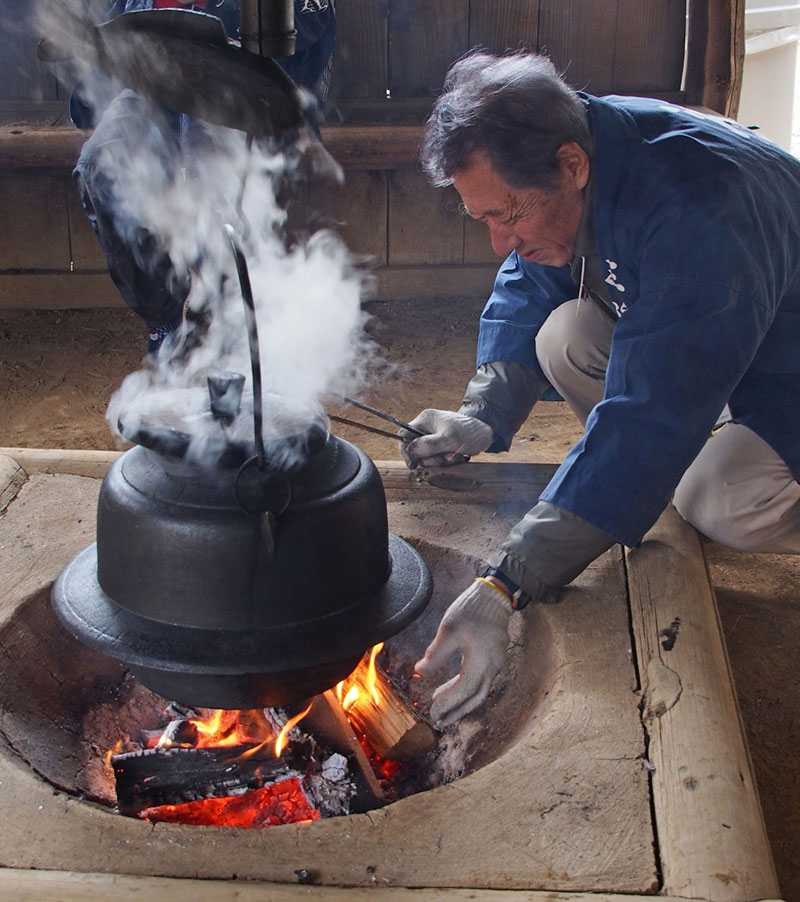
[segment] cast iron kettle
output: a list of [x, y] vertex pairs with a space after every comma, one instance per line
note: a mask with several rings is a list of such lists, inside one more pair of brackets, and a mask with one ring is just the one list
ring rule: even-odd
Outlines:
[[53, 587], [52, 602], [61, 621], [83, 643], [124, 662], [142, 683], [163, 697], [204, 708], [250, 708], [279, 705], [306, 699], [336, 684], [354, 669], [366, 649], [396, 633], [423, 611], [432, 591], [427, 565], [412, 547], [388, 531], [385, 496], [377, 468], [359, 448], [328, 433], [321, 421], [301, 436], [306, 453], [300, 462], [260, 469], [245, 448], [233, 448], [211, 468], [174, 453], [180, 444], [172, 435], [169, 455], [159, 447], [159, 435], [138, 434], [141, 443], [116, 460], [103, 481], [98, 502], [97, 541], [75, 557], [62, 571]]
[[257, 333], [246, 262], [229, 227], [243, 293], [253, 375], [252, 427], [247, 440], [235, 426], [251, 418], [240, 410], [244, 377], [234, 373], [213, 373], [199, 403], [196, 388], [184, 392], [191, 414], [180, 423], [123, 414], [117, 426], [136, 446], [119, 457], [106, 474], [98, 497], [97, 540], [66, 565], [52, 588], [52, 604], [65, 627], [88, 646], [123, 661], [142, 683], [163, 697], [198, 707], [235, 709], [282, 705], [311, 698], [348, 676], [368, 648], [398, 632], [422, 612], [433, 590], [428, 569], [416, 549], [388, 531], [386, 500], [380, 477], [372, 461], [357, 447], [328, 433], [324, 418], [273, 416], [264, 427], [263, 416], [280, 407], [280, 399], [262, 399]]

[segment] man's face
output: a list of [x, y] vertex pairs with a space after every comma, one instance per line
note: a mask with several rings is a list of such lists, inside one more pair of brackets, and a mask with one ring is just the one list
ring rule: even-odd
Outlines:
[[497, 174], [485, 153], [477, 152], [471, 157], [468, 165], [454, 177], [453, 182], [469, 216], [488, 225], [493, 251], [503, 257], [515, 250], [526, 261], [557, 267], [565, 265], [572, 259], [583, 208], [583, 190], [589, 179], [589, 158], [575, 142], [567, 142], [557, 150], [558, 174], [554, 189], [516, 189], [511, 187]]

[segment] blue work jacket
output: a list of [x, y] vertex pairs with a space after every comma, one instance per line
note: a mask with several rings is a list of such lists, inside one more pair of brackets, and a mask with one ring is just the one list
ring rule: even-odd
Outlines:
[[[800, 161], [754, 133], [734, 123], [655, 100], [611, 96], [601, 99], [585, 97], [595, 142], [593, 223], [596, 245], [618, 320], [613, 332], [604, 399], [590, 413], [583, 436], [568, 454], [540, 498], [574, 513], [629, 547], [637, 544], [665, 507], [683, 474], [702, 447], [726, 402], [734, 419], [756, 432], [784, 459], [797, 479], [800, 471]], [[481, 320], [477, 364], [508, 360], [538, 369], [534, 344], [536, 333], [555, 307], [577, 295], [568, 267], [554, 268], [526, 262], [512, 252], [501, 267]]]

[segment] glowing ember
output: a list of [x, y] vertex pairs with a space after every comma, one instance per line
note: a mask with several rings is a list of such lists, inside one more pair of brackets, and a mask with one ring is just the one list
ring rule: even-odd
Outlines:
[[166, 805], [143, 809], [136, 816], [145, 820], [196, 825], [254, 828], [293, 823], [306, 823], [320, 818], [319, 812], [311, 806], [298, 780], [294, 778], [241, 795], [206, 799], [174, 805]]

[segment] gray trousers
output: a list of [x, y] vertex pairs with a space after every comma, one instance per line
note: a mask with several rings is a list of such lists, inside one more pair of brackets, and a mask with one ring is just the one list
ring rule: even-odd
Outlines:
[[[679, 513], [702, 533], [717, 542], [737, 549], [762, 552], [800, 554], [800, 486], [785, 463], [766, 442], [744, 425], [726, 421], [727, 406], [715, 430], [685, 473], [674, 493], [673, 502]], [[536, 354], [544, 373], [584, 425], [592, 407], [602, 399], [614, 321], [593, 302], [574, 300], [557, 307], [536, 336]]]

